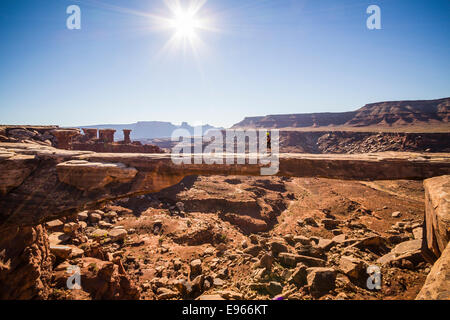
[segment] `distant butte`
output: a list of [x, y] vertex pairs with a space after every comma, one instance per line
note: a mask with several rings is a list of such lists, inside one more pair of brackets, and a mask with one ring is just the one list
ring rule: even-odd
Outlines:
[[426, 130], [450, 131], [449, 121], [450, 115], [450, 98], [444, 98], [433, 100], [397, 101], [381, 102], [369, 104], [355, 111], [347, 112], [325, 113], [310, 113], [271, 115], [255, 117], [247, 117], [242, 121], [234, 125], [232, 128], [289, 128], [294, 129], [303, 128], [311, 130], [324, 129], [330, 130], [334, 127], [341, 130], [351, 130], [366, 129], [370, 128], [381, 131], [385, 129], [410, 130], [414, 128], [415, 131]]

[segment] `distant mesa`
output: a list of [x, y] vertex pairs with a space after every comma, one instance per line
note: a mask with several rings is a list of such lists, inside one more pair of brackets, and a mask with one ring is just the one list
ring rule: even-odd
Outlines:
[[247, 117], [242, 121], [234, 125], [232, 128], [297, 128], [344, 127], [351, 128], [372, 127], [387, 128], [441, 126], [450, 129], [448, 126], [450, 115], [450, 98], [444, 98], [433, 100], [401, 101], [380, 102], [369, 104], [355, 111], [348, 112], [326, 113], [315, 113], [293, 114], [271, 115], [255, 117]]

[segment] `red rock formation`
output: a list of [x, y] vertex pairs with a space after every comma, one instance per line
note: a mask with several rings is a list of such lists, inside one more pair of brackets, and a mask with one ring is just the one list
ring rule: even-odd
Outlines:
[[97, 129], [95, 128], [82, 128], [83, 132], [88, 140], [97, 139]]
[[99, 139], [102, 141], [106, 143], [113, 143], [114, 141], [114, 133], [117, 131], [113, 129], [102, 129], [100, 130], [99, 131]]
[[[103, 261], [99, 259], [90, 257], [84, 257], [86, 258], [81, 258], [79, 262], [81, 279], [81, 286], [83, 291], [88, 292], [93, 299], [105, 299], [109, 300], [126, 299], [139, 299], [139, 292], [132, 282], [130, 280], [120, 263], [118, 264], [108, 261]], [[64, 287], [69, 276], [63, 263], [57, 270], [54, 277], [57, 285], [61, 287]]]
[[154, 145], [142, 145], [139, 141], [131, 142], [130, 136], [131, 130], [124, 129], [124, 141], [118, 142], [114, 142], [114, 136], [115, 130], [109, 129], [104, 129], [98, 130], [99, 136], [97, 140], [97, 129], [83, 129], [85, 134], [76, 136], [72, 141], [69, 147], [74, 150], [91, 151], [103, 153], [163, 153], [163, 151], [158, 147]]
[[123, 129], [124, 139], [124, 141], [122, 141], [126, 144], [130, 144], [131, 143], [130, 134], [132, 130], [127, 129]]
[[79, 130], [77, 129], [56, 129], [50, 132], [56, 137], [57, 141], [57, 148], [69, 150], [70, 148], [72, 137], [73, 137], [80, 134]]
[[425, 194], [425, 205], [426, 209], [422, 242], [422, 254], [429, 262], [434, 264], [427, 277], [426, 282], [416, 298], [418, 300], [441, 299], [450, 300], [450, 246], [449, 242], [450, 238], [450, 176], [448, 175], [424, 180]]
[[0, 300], [9, 299], [44, 299], [48, 296], [49, 292], [48, 286], [51, 280], [52, 266], [52, 261], [49, 249], [49, 243], [46, 231], [41, 225], [33, 227], [20, 227], [12, 228], [2, 231], [0, 239]]
[[450, 175], [431, 178], [424, 181], [425, 193], [425, 199], [426, 209], [424, 222], [425, 222], [424, 234], [422, 248], [422, 252], [424, 256], [430, 263], [434, 263], [445, 249], [450, 239]]

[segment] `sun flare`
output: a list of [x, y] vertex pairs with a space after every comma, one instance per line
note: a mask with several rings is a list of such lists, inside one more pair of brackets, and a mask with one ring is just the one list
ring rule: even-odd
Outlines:
[[181, 50], [185, 54], [188, 48], [197, 56], [206, 49], [206, 45], [202, 40], [202, 36], [204, 32], [212, 31], [217, 32], [217, 29], [212, 26], [212, 17], [210, 12], [208, 12], [203, 8], [208, 0], [189, 0], [182, 3], [178, 0], [164, 0], [168, 10], [168, 15], [156, 19], [160, 29], [164, 29], [172, 32], [172, 36], [166, 43], [160, 53], [176, 52]]
[[175, 30], [176, 34], [177, 35], [184, 38], [191, 38], [195, 35], [197, 30], [201, 27], [201, 23], [199, 19], [193, 13], [186, 11], [180, 10], [175, 13], [175, 17], [172, 19], [171, 24]]

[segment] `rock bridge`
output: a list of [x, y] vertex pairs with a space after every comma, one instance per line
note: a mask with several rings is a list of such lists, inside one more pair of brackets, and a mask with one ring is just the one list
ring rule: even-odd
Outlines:
[[[169, 154], [146, 154], [98, 153], [87, 151], [72, 151], [28, 143], [0, 143], [0, 230], [13, 226], [36, 225], [63, 216], [94, 207], [103, 202], [129, 196], [156, 192], [178, 183], [185, 177], [191, 175], [234, 175], [259, 176], [262, 164], [174, 164]], [[320, 154], [280, 154], [278, 175], [290, 177], [320, 177], [350, 180], [372, 180], [423, 179], [450, 174], [450, 154], [431, 154], [386, 152], [384, 153], [344, 155]]]
[[[45, 249], [45, 237], [38, 238], [41, 231], [30, 228], [51, 220], [97, 206], [103, 202], [129, 196], [156, 192], [179, 182], [185, 177], [191, 175], [260, 175], [261, 164], [187, 164], [175, 165], [169, 154], [146, 154], [98, 153], [87, 151], [68, 151], [32, 143], [0, 143], [0, 234], [0, 250], [6, 247], [9, 258], [15, 261], [14, 265], [22, 265], [25, 258], [16, 255], [26, 247], [41, 243], [41, 247]], [[290, 177], [320, 177], [350, 180], [368, 180], [425, 179], [425, 202], [426, 208], [422, 249], [423, 256], [430, 262], [435, 263], [417, 299], [450, 299], [448, 275], [449, 271], [450, 251], [448, 243], [450, 235], [449, 203], [450, 199], [450, 154], [433, 154], [386, 152], [384, 153], [343, 155], [280, 154], [278, 175]], [[46, 268], [36, 267], [34, 287], [17, 293], [0, 292], [0, 297], [32, 297], [44, 287]], [[20, 287], [21, 277], [14, 276], [14, 267], [0, 278], [0, 283], [7, 283], [9, 288]], [[16, 241], [17, 237], [29, 240], [23, 244]], [[12, 285], [11, 281], [20, 283]]]

